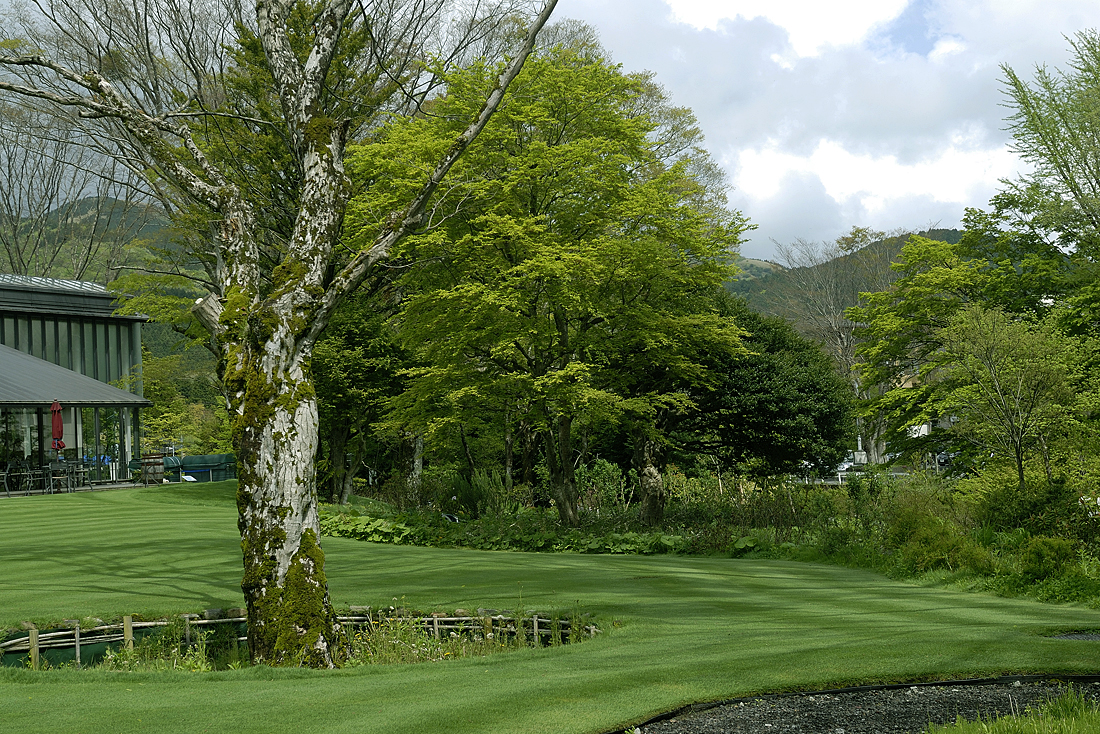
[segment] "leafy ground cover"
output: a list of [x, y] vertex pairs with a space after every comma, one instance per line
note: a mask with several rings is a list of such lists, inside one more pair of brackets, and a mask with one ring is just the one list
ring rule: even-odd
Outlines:
[[[519, 553], [386, 545], [330, 537], [325, 542], [332, 595], [336, 605], [402, 603], [428, 611], [476, 607], [559, 609], [578, 607], [595, 615], [607, 632], [583, 645], [521, 650], [503, 655], [406, 666], [373, 666], [325, 672], [257, 667], [215, 673], [0, 670], [0, 705], [6, 731], [438, 732], [594, 732], [610, 730], [684, 704], [760, 692], [872, 681], [894, 681], [1016, 671], [1095, 672], [1099, 643], [1044, 638], [1046, 631], [1100, 627], [1100, 611], [901, 584], [872, 572], [790, 561], [707, 557]], [[0, 503], [0, 543], [5, 561], [0, 581], [0, 627], [91, 615], [103, 618], [134, 612], [162, 615], [241, 604], [239, 552], [230, 487], [173, 488], [21, 498]]]

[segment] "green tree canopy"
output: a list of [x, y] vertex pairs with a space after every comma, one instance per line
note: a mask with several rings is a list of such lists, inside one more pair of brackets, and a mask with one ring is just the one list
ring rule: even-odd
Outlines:
[[1012, 319], [1002, 311], [971, 304], [959, 312], [941, 333], [943, 348], [934, 361], [936, 367], [928, 373], [933, 387], [936, 411], [955, 420], [952, 430], [978, 446], [1015, 461], [1020, 491], [1025, 491], [1024, 462], [1026, 453], [1046, 435], [1064, 431], [1072, 409], [1073, 397], [1068, 388], [1070, 344], [1051, 324]]
[[787, 320], [755, 314], [740, 298], [723, 299], [723, 313], [747, 332], [742, 341], [748, 351], [742, 353], [718, 352], [711, 355], [712, 381], [701, 391], [693, 393], [696, 409], [680, 427], [679, 437], [686, 448], [713, 454], [745, 476], [764, 477], [790, 473], [802, 475], [827, 473], [835, 469], [855, 443], [854, 398], [850, 385], [818, 344], [800, 335]]
[[899, 276], [887, 290], [862, 294], [861, 305], [848, 311], [849, 318], [860, 325], [856, 329], [864, 382], [886, 386], [882, 395], [862, 408], [885, 415], [887, 441], [893, 451], [907, 454], [924, 451], [939, 438], [935, 435], [914, 437], [909, 430], [915, 426], [936, 421], [938, 415], [928, 377], [944, 347], [944, 331], [960, 311], [970, 304], [979, 304], [1013, 314], [1041, 319], [1065, 298], [1072, 264], [1065, 254], [1031, 231], [1013, 229], [1014, 219], [1001, 200], [991, 213], [970, 209], [963, 220], [967, 228], [956, 245], [917, 236], [910, 237], [893, 267]]
[[[476, 414], [494, 413], [506, 429], [539, 437], [549, 468], [553, 498], [564, 522], [577, 523], [573, 433], [580, 423], [631, 417], [654, 440], [659, 411], [686, 407], [685, 395], [664, 374], [701, 378], [704, 371], [697, 358], [701, 344], [733, 350], [739, 330], [714, 312], [711, 296], [730, 271], [731, 256], [747, 224], [726, 208], [713, 165], [699, 147], [701, 137], [689, 111], [672, 108], [647, 76], [625, 74], [590, 43], [580, 41], [546, 50], [530, 60], [493, 120], [455, 172], [460, 182], [437, 202], [438, 227], [426, 235], [409, 239], [401, 254], [411, 265], [402, 283], [407, 299], [402, 322], [403, 340], [425, 366], [411, 371], [409, 389], [395, 401], [391, 420], [433, 432], [462, 429]], [[432, 107], [430, 116], [394, 126], [385, 143], [360, 149], [350, 160], [353, 172], [376, 172], [397, 155], [431, 157], [453, 119], [475, 104], [489, 77], [486, 68], [475, 67], [453, 79], [449, 94]], [[370, 213], [390, 196], [400, 196], [402, 178], [369, 177], [350, 211]]]

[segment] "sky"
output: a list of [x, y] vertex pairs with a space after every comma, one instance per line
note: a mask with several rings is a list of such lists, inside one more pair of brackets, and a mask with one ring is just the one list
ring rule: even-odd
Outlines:
[[741, 248], [745, 257], [776, 259], [775, 244], [801, 239], [827, 243], [858, 225], [885, 231], [959, 226], [965, 207], [985, 207], [1003, 179], [1013, 179], [1027, 168], [1012, 151], [1005, 124], [1002, 63], [1029, 79], [1038, 64], [1064, 68], [1070, 56], [1068, 38], [1081, 29], [1100, 27], [1100, 2], [1093, 0], [757, 0], [560, 0], [555, 17], [580, 19], [596, 27], [611, 58], [629, 71], [651, 71], [676, 105], [693, 108], [707, 140], [706, 147], [728, 174], [731, 204], [758, 226]]

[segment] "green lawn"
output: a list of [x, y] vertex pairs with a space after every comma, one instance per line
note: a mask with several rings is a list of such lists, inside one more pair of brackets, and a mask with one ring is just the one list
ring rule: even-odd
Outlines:
[[[812, 564], [728, 559], [527, 554], [389, 546], [325, 538], [330, 585], [336, 605], [390, 603], [394, 596], [425, 610], [478, 606], [568, 609], [575, 604], [597, 615], [608, 631], [599, 639], [579, 645], [432, 664], [321, 672], [261, 668], [208, 674], [128, 674], [64, 670], [40, 673], [11, 669], [0, 670], [0, 730], [7, 732], [418, 732], [601, 732], [692, 702], [766, 691], [850, 683], [1012, 672], [1098, 672], [1100, 643], [1044, 639], [1039, 634], [1053, 629], [1100, 628], [1100, 612], [903, 585], [870, 573]], [[0, 500], [0, 626], [89, 615], [165, 614], [241, 604], [235, 514], [226, 498], [205, 488], [170, 488]]]

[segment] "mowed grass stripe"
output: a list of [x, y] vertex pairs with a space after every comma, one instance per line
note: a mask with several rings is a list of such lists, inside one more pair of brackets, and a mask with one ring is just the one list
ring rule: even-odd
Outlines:
[[235, 512], [230, 508], [153, 503], [142, 499], [144, 489], [0, 499], [0, 546], [3, 550], [4, 573], [0, 574], [0, 627], [17, 626], [22, 620], [51, 621], [69, 618], [130, 613], [167, 614], [213, 607], [240, 606], [243, 600], [239, 587], [241, 571], [239, 539], [235, 524]]
[[[1056, 628], [1100, 627], [1100, 612], [903, 585], [868, 572], [807, 564], [704, 558], [528, 554], [388, 546], [325, 538], [330, 586], [336, 604], [403, 604], [426, 610], [481, 606], [567, 610], [574, 605], [598, 615], [607, 633], [581, 645], [434, 664], [322, 672], [255, 669], [209, 674], [156, 675], [66, 671], [0, 671], [0, 703], [5, 731], [435, 732], [599, 732], [687, 703], [768, 691], [862, 682], [1031, 671], [1096, 672], [1099, 643], [1045, 639], [1038, 634]], [[231, 505], [199, 506], [156, 502], [159, 490], [0, 501], [0, 539], [6, 571], [0, 583], [0, 614], [4, 620], [74, 616], [76, 606], [102, 616], [154, 608], [174, 612], [239, 603], [239, 550]], [[51, 545], [128, 565], [132, 572], [119, 576], [89, 560], [77, 580], [68, 565], [41, 558]], [[59, 523], [27, 536], [26, 522], [43, 514], [83, 518], [76, 534], [66, 535]], [[12, 548], [18, 534], [35, 546], [30, 554]], [[37, 591], [21, 601], [20, 579]]]

